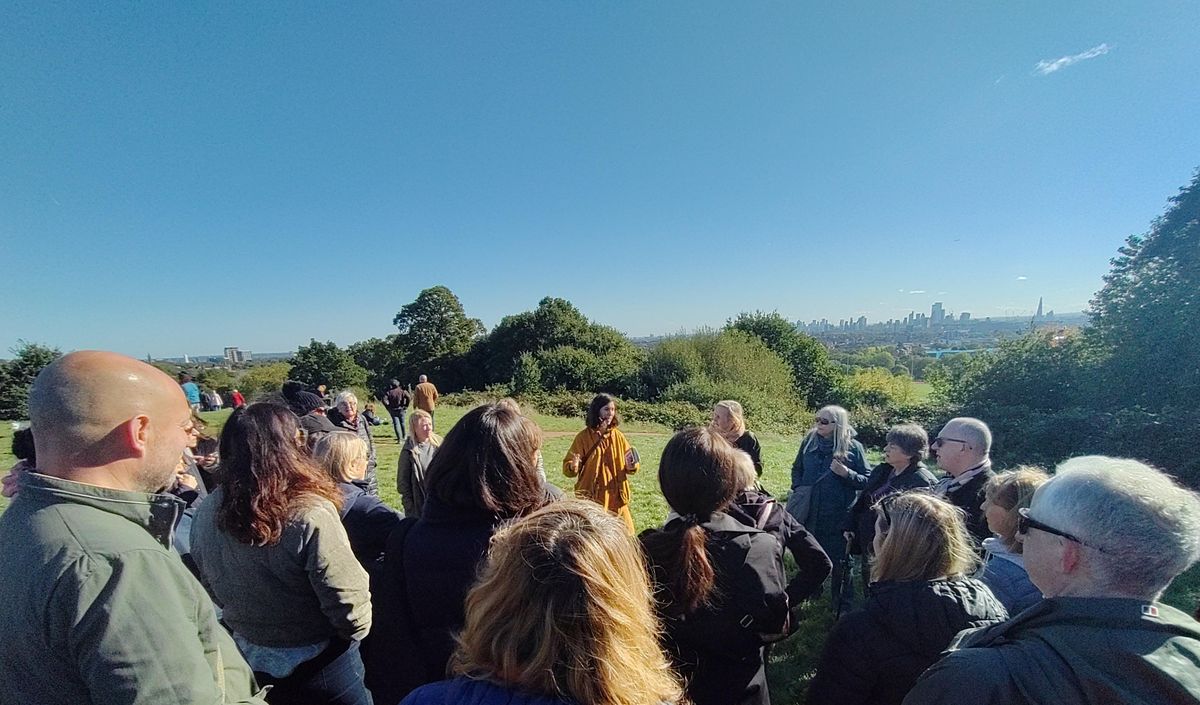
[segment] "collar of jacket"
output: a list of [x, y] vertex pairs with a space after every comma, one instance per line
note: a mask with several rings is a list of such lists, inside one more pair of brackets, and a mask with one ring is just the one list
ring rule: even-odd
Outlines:
[[1055, 597], [1044, 599], [1005, 622], [973, 632], [964, 632], [957, 637], [950, 648], [965, 648], [995, 645], [1016, 637], [1025, 630], [1047, 626], [1069, 624], [1091, 626], [1099, 630], [1113, 630], [1118, 633], [1121, 629], [1156, 627], [1200, 640], [1200, 624], [1179, 610], [1162, 603], [1130, 598]]
[[[711, 532], [738, 533], [763, 533], [760, 529], [740, 523], [728, 514], [722, 511], [717, 511], [698, 524]], [[679, 515], [672, 513], [673, 515], [664, 526], [664, 530], [675, 530], [683, 528], [685, 523]]]
[[48, 505], [60, 503], [70, 503], [90, 507], [116, 515], [142, 527], [157, 541], [166, 548], [171, 548], [173, 530], [182, 516], [186, 505], [183, 501], [169, 494], [153, 494], [112, 489], [67, 480], [30, 471], [22, 474], [18, 500], [25, 499]]

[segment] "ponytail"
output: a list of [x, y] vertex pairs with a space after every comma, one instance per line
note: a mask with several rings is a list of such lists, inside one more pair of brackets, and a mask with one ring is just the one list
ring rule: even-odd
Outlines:
[[715, 586], [715, 572], [707, 552], [707, 533], [703, 527], [693, 524], [686, 527], [680, 536], [678, 550], [678, 565], [671, 572], [673, 579], [670, 587], [677, 600], [677, 604], [684, 614], [691, 613], [708, 603]]

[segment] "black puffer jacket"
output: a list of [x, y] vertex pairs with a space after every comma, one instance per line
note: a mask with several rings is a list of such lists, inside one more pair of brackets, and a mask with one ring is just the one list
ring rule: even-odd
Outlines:
[[923, 671], [935, 662], [956, 634], [964, 629], [991, 625], [1007, 619], [1007, 612], [986, 586], [976, 580], [967, 578], [918, 582], [890, 582], [872, 584], [866, 608], [848, 614], [836, 624], [827, 641], [817, 673], [810, 687], [808, 701], [812, 705], [899, 705]]

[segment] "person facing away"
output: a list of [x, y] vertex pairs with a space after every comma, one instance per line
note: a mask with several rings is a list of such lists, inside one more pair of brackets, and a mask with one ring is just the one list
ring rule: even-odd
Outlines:
[[983, 540], [984, 563], [976, 577], [989, 587], [1013, 616], [1043, 599], [1041, 593], [1031, 581], [1024, 565], [1023, 546], [1017, 531], [1020, 510], [1029, 507], [1033, 494], [1049, 477], [1039, 467], [1025, 466], [994, 476], [985, 487], [985, 499], [981, 508], [993, 536]]
[[111, 352], [79, 351], [60, 357], [38, 374], [29, 396], [30, 417], [36, 430], [37, 466], [21, 473], [19, 491], [0, 519], [0, 644], [0, 701], [7, 703], [69, 704], [87, 703], [170, 704], [265, 703], [248, 665], [218, 619], [205, 591], [170, 548], [173, 528], [183, 510], [181, 500], [159, 493], [171, 479], [191, 432], [191, 409], [179, 384], [150, 365]]
[[402, 443], [406, 439], [405, 416], [411, 401], [411, 395], [395, 378], [389, 381], [389, 387], [383, 396], [383, 403], [390, 415], [396, 437], [398, 443]]
[[630, 498], [629, 475], [636, 473], [640, 467], [637, 455], [619, 428], [620, 422], [615, 398], [607, 394], [597, 394], [589, 404], [585, 419], [586, 428], [576, 435], [563, 461], [563, 474], [569, 478], [576, 478], [574, 491], [576, 495], [596, 502], [623, 520], [630, 535], [635, 534], [634, 522], [629, 508]]
[[179, 372], [179, 383], [186, 397], [187, 402], [193, 411], [197, 413], [201, 411], [202, 398], [200, 388], [198, 384], [194, 382], [192, 376], [185, 372]]
[[866, 485], [868, 473], [864, 448], [854, 437], [856, 433], [851, 425], [847, 411], [840, 406], [825, 406], [816, 413], [814, 425], [804, 437], [792, 467], [792, 491], [787, 504], [789, 512], [814, 535], [833, 563], [831, 586], [831, 607], [839, 612], [849, 606], [853, 598], [853, 576], [850, 570], [844, 530], [851, 509], [857, 498], [859, 490]]
[[715, 404], [712, 412], [710, 426], [736, 447], [748, 454], [752, 461], [756, 476], [761, 476], [763, 471], [763, 464], [761, 456], [761, 446], [754, 434], [747, 430], [742, 404], [733, 400], [722, 400]]
[[687, 697], [696, 705], [766, 705], [770, 702], [764, 666], [764, 645], [787, 635], [790, 614], [781, 549], [773, 535], [738, 521], [726, 512], [739, 488], [738, 456], [744, 455], [713, 430], [704, 426], [675, 433], [663, 450], [658, 475], [662, 493], [673, 513], [661, 529], [648, 529], [641, 534], [660, 612], [665, 624], [665, 646], [687, 684]]
[[1009, 617], [1005, 609], [982, 582], [967, 577], [979, 562], [970, 536], [966, 531], [961, 512], [947, 501], [919, 489], [886, 496], [872, 507], [876, 518], [872, 580], [864, 607], [848, 614], [834, 624], [807, 696], [811, 705], [899, 705], [922, 672], [935, 661], [954, 636], [963, 629], [994, 624]]
[[354, 433], [366, 444], [368, 451], [368, 463], [364, 479], [361, 485], [368, 494], [378, 495], [378, 483], [376, 471], [377, 461], [376, 453], [371, 433], [371, 425], [367, 419], [360, 411], [358, 398], [352, 391], [344, 390], [336, 395], [334, 406], [328, 413], [328, 418], [331, 423], [340, 429]]
[[414, 408], [423, 410], [432, 415], [434, 414], [439, 394], [435, 385], [428, 381], [427, 375], [421, 374], [418, 379], [418, 383], [412, 394], [412, 401]]
[[831, 562], [814, 537], [801, 525], [772, 497], [758, 486], [758, 475], [751, 456], [742, 451], [737, 457], [739, 490], [725, 512], [741, 523], [760, 529], [772, 535], [778, 541], [781, 560], [784, 549], [791, 552], [796, 563], [796, 573], [787, 586], [789, 605], [794, 608], [804, 601], [819, 594], [826, 578], [830, 575], [832, 568]]
[[924, 673], [904, 703], [911, 705], [961, 703], [964, 684], [970, 689], [970, 702], [982, 705], [1028, 705], [1051, 702], [1061, 705], [1200, 703], [1200, 625], [1188, 615], [1158, 601], [1166, 586], [1200, 557], [1200, 495], [1177, 484], [1169, 475], [1136, 460], [1084, 455], [1060, 464], [1052, 477], [1036, 490], [1029, 508], [1018, 511], [1025, 567], [1044, 599], [1003, 624], [959, 634], [944, 657]]
[[231, 392], [231, 403], [234, 408], [239, 408], [245, 405], [246, 401], [243, 394], [237, 389], [233, 389]]
[[269, 697], [273, 705], [371, 705], [364, 684], [359, 644], [372, 625], [368, 575], [355, 557], [341, 520], [342, 493], [304, 448], [296, 416], [284, 406], [260, 401], [233, 412], [220, 436], [221, 483], [198, 508], [191, 529], [192, 558], [222, 612], [222, 620], [263, 682], [273, 686]]
[[399, 523], [402, 517], [376, 496], [367, 493], [365, 486], [365, 475], [368, 463], [368, 448], [357, 435], [346, 431], [338, 431], [326, 435], [316, 442], [313, 453], [316, 460], [336, 483], [342, 495], [343, 503], [340, 513], [353, 553], [369, 574], [373, 576], [380, 570], [384, 549], [391, 532]]
[[495, 403], [479, 406], [465, 414], [447, 434], [429, 466], [426, 478], [427, 495], [419, 520], [407, 518], [392, 532], [385, 549], [384, 565], [376, 593], [376, 629], [368, 645], [367, 678], [374, 697], [379, 703], [395, 703], [415, 687], [444, 678], [454, 646], [454, 636], [464, 624], [464, 600], [493, 534], [506, 521], [529, 514], [547, 501], [535, 464], [541, 441], [541, 431], [532, 421], [507, 406]]
[[934, 493], [947, 499], [965, 513], [968, 529], [977, 541], [982, 541], [991, 535], [981, 507], [984, 497], [984, 489], [989, 480], [995, 475], [990, 459], [992, 435], [987, 425], [978, 419], [967, 417], [958, 417], [948, 421], [931, 444], [938, 466], [948, 474], [933, 487]]
[[397, 481], [397, 489], [400, 495], [405, 516], [420, 519], [428, 491], [427, 486], [428, 469], [443, 439], [434, 432], [434, 421], [432, 416], [424, 410], [415, 409], [409, 417], [410, 432], [402, 447], [398, 462]]
[[657, 642], [659, 624], [638, 545], [629, 539], [622, 522], [591, 502], [569, 499], [549, 505], [500, 529], [493, 537], [489, 554], [478, 581], [466, 597], [465, 622], [450, 667], [452, 679], [420, 687], [403, 700], [401, 705], [457, 705], [464, 703], [519, 705], [666, 705], [682, 701], [682, 687]]

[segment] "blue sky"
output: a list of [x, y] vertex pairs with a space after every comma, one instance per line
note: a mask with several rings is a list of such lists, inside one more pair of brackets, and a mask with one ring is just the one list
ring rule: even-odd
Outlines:
[[393, 314], [425, 287], [445, 283], [488, 327], [550, 295], [570, 299], [590, 317], [636, 336], [719, 324], [742, 310], [777, 310], [791, 318], [898, 317], [936, 301], [976, 316], [1031, 312], [1040, 296], [1058, 312], [1084, 308], [1124, 237], [1144, 230], [1200, 164], [1200, 3], [1168, 2], [852, 3], [212, 3], [57, 4], [13, 1], [0, 8], [0, 256], [7, 285], [0, 314], [0, 356], [19, 339], [159, 356], [219, 352], [224, 345], [281, 352], [314, 338], [345, 343], [390, 333]]

